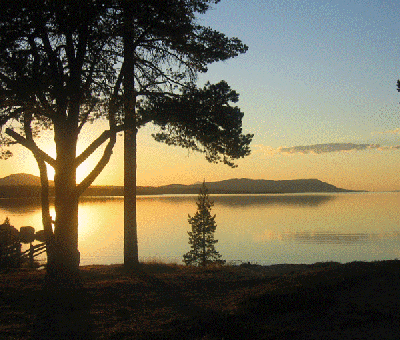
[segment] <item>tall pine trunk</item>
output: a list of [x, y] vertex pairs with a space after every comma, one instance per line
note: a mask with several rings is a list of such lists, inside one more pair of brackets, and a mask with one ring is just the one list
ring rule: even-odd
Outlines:
[[54, 236], [51, 253], [48, 264], [47, 271], [49, 278], [68, 284], [73, 284], [79, 276], [79, 271], [80, 255], [78, 249], [78, 204], [79, 198], [76, 192], [76, 167], [75, 163], [77, 139], [77, 132], [74, 126], [67, 128], [64, 124], [60, 126], [55, 123], [55, 136], [57, 157], [54, 181], [55, 189], [55, 211], [56, 215], [54, 231]]
[[124, 93], [124, 108], [126, 128], [124, 134], [124, 265], [127, 270], [139, 265], [138, 254], [137, 226], [136, 221], [136, 137], [137, 133], [136, 122], [136, 113], [135, 109], [136, 103], [136, 96], [134, 86], [134, 60], [135, 56], [134, 45], [134, 29], [132, 19], [133, 15], [131, 7], [129, 4], [124, 7], [124, 34], [123, 38], [124, 48], [124, 79], [123, 83]]
[[139, 264], [138, 256], [137, 224], [136, 223], [136, 131], [131, 131], [125, 131], [124, 144], [124, 221], [124, 266], [127, 268], [133, 268]]
[[64, 126], [55, 124], [54, 130], [57, 152], [54, 181], [55, 189], [55, 210], [56, 214], [53, 239], [51, 243], [51, 255], [48, 259], [46, 278], [37, 309], [33, 337], [40, 339], [48, 338], [55, 339], [91, 339], [89, 311], [90, 307], [90, 300], [85, 292], [79, 272], [80, 255], [78, 249], [78, 196], [76, 188], [76, 159], [77, 130], [74, 125]]

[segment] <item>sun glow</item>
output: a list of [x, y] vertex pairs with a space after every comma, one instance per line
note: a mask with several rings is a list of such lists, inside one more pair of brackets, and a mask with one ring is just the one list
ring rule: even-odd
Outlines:
[[[90, 173], [93, 169], [91, 166], [90, 162], [87, 161], [81, 164], [80, 164], [76, 170], [76, 183], [78, 184], [84, 180]], [[54, 168], [49, 165], [47, 165], [47, 167], [48, 179], [52, 181], [54, 180], [55, 171]]]
[[[101, 157], [104, 151], [105, 145], [103, 144], [96, 150], [82, 163], [76, 168], [76, 183], [78, 184], [82, 182], [91, 172], [94, 168]], [[83, 131], [82, 135], [78, 141], [77, 145], [77, 149], [76, 156], [79, 156], [93, 141], [93, 140], [106, 128], [100, 123], [90, 125], [91, 130], [89, 128]], [[56, 154], [54, 142], [54, 136], [53, 131], [45, 131], [40, 137], [37, 142], [38, 142], [39, 147], [56, 160]], [[55, 170], [53, 167], [47, 164], [48, 179], [52, 181], [54, 180]]]

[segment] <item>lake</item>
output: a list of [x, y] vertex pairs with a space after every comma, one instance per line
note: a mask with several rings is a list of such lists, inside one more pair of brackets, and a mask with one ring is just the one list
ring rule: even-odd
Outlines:
[[[358, 260], [368, 261], [400, 258], [400, 192], [384, 193], [346, 193], [263, 195], [210, 195], [215, 203], [211, 213], [216, 215], [217, 230], [214, 237], [219, 241], [215, 247], [225, 260], [240, 263], [239, 261], [257, 263], [263, 265], [285, 263], [313, 263], [323, 261], [348, 262]], [[195, 215], [197, 195], [179, 195], [173, 196], [161, 195], [159, 196], [138, 196], [137, 201], [137, 214], [139, 249], [139, 256], [142, 261], [159, 260], [170, 262], [182, 263], [182, 255], [189, 250], [187, 230], [189, 232], [188, 214]], [[123, 197], [86, 197], [81, 200], [79, 208], [79, 247], [82, 265], [123, 263]], [[12, 223], [18, 230], [21, 226], [30, 225], [37, 230], [41, 229], [41, 213], [39, 203], [28, 200], [0, 199], [0, 223], [8, 216]]]

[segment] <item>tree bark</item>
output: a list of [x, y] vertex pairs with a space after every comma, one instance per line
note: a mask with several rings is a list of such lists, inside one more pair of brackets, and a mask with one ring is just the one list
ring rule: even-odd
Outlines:
[[136, 113], [135, 109], [136, 103], [136, 96], [134, 86], [134, 30], [131, 10], [132, 5], [126, 4], [124, 7], [124, 30], [123, 34], [124, 50], [124, 77], [123, 81], [124, 95], [124, 108], [126, 129], [124, 133], [124, 264], [125, 268], [130, 269], [134, 268], [139, 264], [138, 253], [137, 225], [136, 222], [136, 137], [137, 133], [136, 122]]
[[136, 212], [136, 131], [126, 130], [124, 137], [124, 195], [124, 266], [127, 268], [132, 268], [138, 265], [139, 261], [138, 256], [138, 242], [137, 235]]
[[57, 156], [54, 181], [55, 185], [55, 207], [56, 217], [54, 231], [54, 242], [52, 252], [52, 256], [49, 260], [47, 268], [49, 279], [56, 280], [58, 284], [75, 285], [79, 280], [79, 269], [80, 255], [78, 249], [78, 196], [76, 192], [76, 170], [75, 163], [77, 139], [76, 129], [72, 126], [68, 128], [64, 126], [65, 122], [60, 125], [55, 124], [55, 136]]

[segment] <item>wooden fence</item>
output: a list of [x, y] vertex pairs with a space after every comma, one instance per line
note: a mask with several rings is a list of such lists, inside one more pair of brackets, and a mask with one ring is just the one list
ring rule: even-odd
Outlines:
[[22, 261], [27, 260], [29, 264], [29, 267], [33, 268], [35, 265], [34, 259], [38, 256], [45, 252], [46, 252], [46, 243], [43, 242], [36, 245], [30, 244], [30, 248], [25, 251], [21, 253], [21, 259]]
[[29, 267], [34, 268], [35, 266], [35, 258], [45, 252], [46, 252], [46, 246], [45, 242], [34, 245], [31, 242], [29, 249], [23, 252], [21, 250], [22, 246], [20, 242], [16, 242], [9, 245], [2, 245], [0, 248], [0, 268], [17, 268], [21, 267], [22, 263], [27, 262]]
[[7, 245], [3, 244], [0, 247], [0, 267], [1, 269], [6, 268], [16, 268], [20, 267], [21, 263], [20, 264], [21, 254], [21, 245], [18, 241]]

